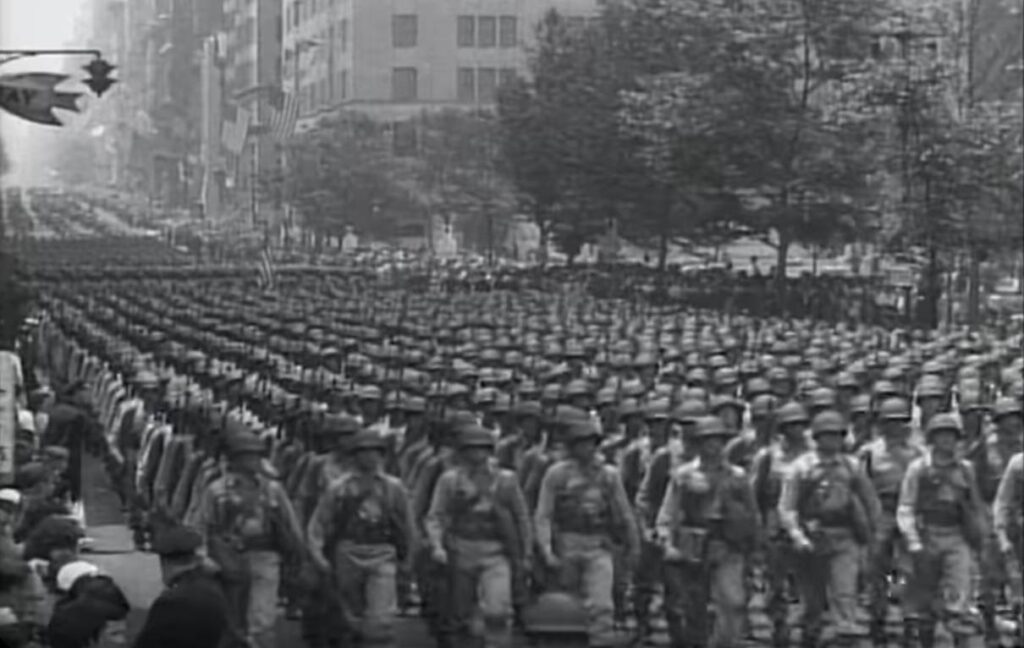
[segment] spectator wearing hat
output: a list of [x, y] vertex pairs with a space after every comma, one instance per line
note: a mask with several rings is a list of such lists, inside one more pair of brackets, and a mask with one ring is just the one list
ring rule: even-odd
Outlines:
[[51, 648], [91, 648], [95, 646], [124, 646], [126, 642], [126, 620], [130, 607], [125, 595], [109, 576], [100, 574], [96, 568], [86, 563], [72, 563], [63, 567], [58, 575], [58, 582], [67, 589], [65, 597], [56, 604], [47, 628], [47, 639]]
[[33, 575], [32, 569], [22, 560], [4, 555], [0, 560], [0, 646], [22, 647], [39, 635], [40, 627], [37, 621], [37, 602], [33, 601], [31, 596]]
[[228, 607], [221, 585], [211, 573], [206, 570], [197, 552], [202, 543], [202, 537], [195, 531], [186, 527], [167, 527], [158, 531], [154, 538], [153, 551], [159, 555], [162, 579], [166, 588], [150, 608], [143, 626], [133, 644], [134, 648], [219, 648], [229, 634]]
[[229, 461], [226, 473], [207, 486], [201, 495], [195, 520], [196, 528], [204, 536], [208, 555], [220, 566], [226, 585], [226, 591], [233, 628], [244, 633], [256, 648], [274, 648], [281, 556], [301, 553], [304, 535], [286, 492], [278, 482], [267, 477], [263, 472], [265, 444], [253, 434], [237, 430], [228, 445]]
[[400, 565], [407, 571], [411, 568], [412, 550], [415, 546], [415, 525], [408, 500], [400, 480], [383, 472], [382, 463], [387, 446], [383, 437], [375, 430], [368, 428], [355, 436], [348, 445], [352, 456], [352, 469], [332, 484], [313, 512], [307, 531], [310, 553], [316, 566], [324, 573], [333, 574], [350, 640], [364, 646], [389, 646], [393, 644], [394, 618], [397, 611], [396, 575]]
[[50, 474], [42, 463], [34, 462], [22, 466], [15, 475], [15, 484], [22, 495], [22, 514], [15, 530], [14, 536], [15, 542], [22, 542], [42, 520], [53, 515], [70, 515], [70, 510], [65, 503], [54, 497], [54, 484], [50, 477]]
[[0, 492], [0, 558], [6, 557], [17, 558], [21, 557], [22, 547], [14, 540], [15, 530], [19, 518], [22, 498], [21, 493], [12, 488], [2, 488]]

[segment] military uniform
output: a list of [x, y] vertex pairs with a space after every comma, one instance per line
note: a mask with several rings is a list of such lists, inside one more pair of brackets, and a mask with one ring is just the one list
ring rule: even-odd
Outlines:
[[[914, 570], [908, 589], [907, 613], [912, 614], [919, 624], [918, 637], [922, 648], [931, 648], [935, 641], [935, 623], [940, 620], [946, 623], [958, 646], [963, 646], [976, 631], [977, 621], [970, 608], [972, 589], [972, 548], [979, 548], [983, 537], [983, 508], [973, 468], [969, 463], [955, 457], [955, 440], [952, 446], [942, 449], [942, 454], [933, 446], [929, 453], [910, 464], [903, 481], [897, 512], [897, 521], [914, 561]], [[928, 423], [928, 440], [933, 442], [937, 435], [947, 433], [960, 436], [959, 423], [950, 414], [935, 414]]]
[[[879, 508], [873, 488], [853, 458], [842, 451], [847, 422], [835, 411], [825, 411], [815, 417], [811, 424], [817, 448], [796, 461], [784, 479], [779, 504], [779, 517], [800, 556], [801, 569], [796, 571], [796, 579], [804, 609], [802, 645], [808, 648], [818, 645], [822, 631], [822, 616], [827, 602], [839, 636], [858, 637], [866, 633], [857, 619], [858, 581], [862, 546], [871, 541]], [[823, 450], [823, 435], [835, 437], [835, 447]]]
[[[569, 591], [577, 592], [584, 600], [590, 615], [589, 630], [593, 646], [605, 646], [610, 641], [613, 624], [614, 604], [612, 594], [614, 576], [612, 547], [617, 542], [624, 544], [630, 561], [634, 563], [639, 553], [639, 539], [635, 520], [617, 470], [593, 457], [586, 461], [570, 458], [553, 465], [544, 476], [534, 520], [539, 546], [547, 564], [560, 570], [560, 578]], [[568, 430], [567, 443], [572, 444], [599, 439], [599, 431], [592, 424], [580, 422]]]
[[[289, 500], [280, 484], [260, 473], [244, 473], [230, 467], [226, 474], [214, 480], [202, 494], [194, 523], [205, 539], [208, 555], [219, 564], [227, 582], [228, 601], [234, 627], [243, 629], [256, 648], [274, 648], [281, 554], [300, 550], [303, 534]], [[232, 458], [265, 452], [263, 442], [243, 429], [234, 429], [230, 447]]]
[[[881, 505], [881, 516], [879, 517], [869, 564], [872, 623], [872, 634], [877, 645], [885, 645], [885, 630], [890, 600], [890, 577], [895, 567], [899, 565], [905, 551], [896, 521], [896, 512], [901, 486], [907, 469], [911, 462], [923, 455], [924, 449], [909, 439], [910, 407], [904, 399], [894, 398], [881, 403], [878, 414], [883, 436], [862, 446], [858, 454], [863, 470], [873, 484]], [[910, 644], [913, 634], [913, 620], [909, 620], [904, 627], [904, 644]], [[899, 570], [904, 577], [907, 570], [903, 568]]]
[[[349, 636], [348, 640], [363, 646], [391, 646], [394, 640], [394, 618], [397, 611], [396, 578], [399, 562], [410, 560], [415, 530], [409, 503], [400, 480], [377, 469], [371, 473], [357, 458], [352, 470], [331, 483], [328, 491], [319, 501], [308, 526], [308, 539], [315, 562], [324, 570], [331, 569]], [[351, 453], [379, 452], [382, 460], [387, 446], [380, 434], [370, 429], [356, 435], [349, 445]]]
[[[699, 419], [694, 441], [702, 445], [713, 439], [720, 439], [722, 443], [714, 455], [701, 450], [699, 457], [681, 467], [672, 477], [657, 519], [658, 536], [665, 553], [666, 612], [672, 644], [679, 648], [706, 646], [721, 648], [735, 646], [742, 634], [746, 603], [744, 576], [746, 555], [756, 544], [758, 533], [753, 492], [743, 469], [727, 463], [724, 454], [724, 444], [733, 434], [717, 417], [709, 416]], [[709, 632], [706, 621], [709, 601], [714, 610], [715, 628]]]
[[754, 456], [750, 471], [751, 483], [761, 517], [765, 547], [765, 584], [767, 592], [766, 610], [772, 622], [772, 643], [778, 648], [788, 647], [790, 638], [788, 611], [789, 592], [787, 586], [796, 571], [796, 559], [790, 539], [779, 519], [778, 508], [784, 477], [796, 461], [811, 450], [806, 438], [806, 430], [809, 420], [805, 409], [797, 403], [789, 403], [777, 409], [776, 416], [780, 433], [780, 439]]
[[[452, 586], [450, 594], [455, 624], [455, 645], [477, 645], [498, 648], [511, 645], [514, 573], [523, 571], [532, 560], [533, 537], [525, 502], [514, 473], [485, 464], [475, 465], [466, 462], [446, 471], [438, 482], [426, 521], [427, 531], [434, 555], [447, 565]], [[490, 432], [480, 427], [469, 427], [459, 431], [459, 451], [482, 448], [493, 452], [494, 440]]]

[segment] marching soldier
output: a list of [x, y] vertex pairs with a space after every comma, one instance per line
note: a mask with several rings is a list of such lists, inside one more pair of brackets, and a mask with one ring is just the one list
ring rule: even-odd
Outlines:
[[352, 469], [331, 483], [312, 515], [308, 528], [309, 550], [315, 565], [323, 572], [333, 575], [341, 610], [349, 636], [338, 645], [391, 646], [394, 641], [394, 623], [397, 610], [396, 576], [401, 562], [407, 570], [415, 542], [415, 525], [408, 500], [400, 480], [383, 472], [381, 468], [388, 445], [380, 433], [368, 429], [357, 434], [351, 441]]
[[[872, 623], [871, 634], [876, 645], [883, 646], [887, 644], [885, 627], [889, 604], [889, 579], [896, 561], [901, 552], [899, 531], [896, 525], [896, 512], [900, 490], [907, 469], [911, 462], [924, 454], [924, 449], [910, 440], [911, 411], [909, 403], [901, 398], [889, 398], [879, 406], [880, 437], [861, 448], [859, 455], [863, 469], [873, 485], [880, 501], [881, 513], [876, 530], [874, 549], [869, 561]], [[914, 635], [913, 621], [905, 619], [904, 645], [909, 646]]]
[[[724, 453], [725, 443], [733, 434], [717, 416], [700, 418], [694, 440], [699, 445], [698, 458], [684, 465], [673, 475], [658, 515], [657, 531], [665, 553], [666, 614], [669, 622], [669, 632], [674, 648], [694, 648], [699, 646], [726, 647], [736, 646], [742, 636], [746, 603], [745, 574], [745, 557], [756, 544], [758, 533], [753, 492], [743, 470], [727, 462]], [[714, 609], [714, 629], [709, 634], [706, 621], [709, 601]]]
[[1024, 453], [1017, 453], [1010, 461], [1000, 483], [993, 508], [994, 529], [1000, 553], [1004, 558], [1007, 571], [1010, 575], [1012, 596], [1018, 628], [1018, 639], [1024, 646], [1024, 588], [1022, 582], [1021, 564], [1024, 559], [1024, 550], [1022, 550], [1022, 537], [1024, 537]]
[[873, 487], [853, 458], [843, 452], [847, 423], [838, 412], [827, 410], [816, 415], [810, 426], [816, 447], [795, 462], [783, 481], [779, 504], [779, 518], [800, 557], [800, 569], [796, 570], [797, 583], [804, 606], [802, 646], [810, 648], [818, 647], [822, 631], [822, 617], [827, 602], [835, 623], [838, 637], [855, 638], [865, 635], [865, 631], [857, 620], [858, 579], [862, 547], [871, 541], [879, 508]]
[[447, 567], [452, 585], [451, 596], [457, 645], [497, 648], [510, 646], [514, 576], [528, 572], [532, 560], [533, 538], [528, 512], [515, 473], [490, 465], [495, 443], [493, 433], [480, 426], [468, 426], [459, 431], [459, 463], [442, 475], [435, 489], [426, 525], [434, 561]]
[[556, 570], [569, 590], [580, 594], [588, 608], [591, 643], [595, 648], [610, 645], [612, 638], [614, 607], [612, 592], [614, 576], [613, 569], [613, 545], [620, 542], [626, 546], [627, 563], [635, 566], [640, 550], [636, 523], [617, 469], [598, 460], [597, 453], [601, 433], [591, 422], [575, 421], [568, 425], [566, 434], [568, 458], [551, 466], [542, 480], [535, 521], [538, 544], [544, 561], [551, 569]]
[[229, 447], [229, 465], [226, 473], [207, 486], [201, 497], [196, 518], [196, 528], [204, 537], [208, 555], [220, 568], [226, 583], [226, 591], [234, 629], [243, 633], [256, 648], [273, 648], [275, 644], [275, 630], [281, 554], [299, 550], [302, 544], [303, 533], [288, 498], [281, 485], [263, 474], [263, 456], [265, 449], [263, 442], [243, 428], [234, 428]]
[[958, 648], [965, 646], [976, 629], [976, 620], [970, 609], [972, 589], [972, 549], [979, 548], [984, 535], [983, 507], [973, 468], [969, 462], [958, 458], [956, 451], [961, 432], [959, 422], [950, 414], [936, 414], [929, 420], [926, 432], [930, 451], [910, 464], [903, 481], [897, 512], [897, 521], [914, 563], [905, 609], [917, 622], [920, 648], [932, 648], [935, 644], [935, 624], [941, 619], [951, 633]]
[[[986, 513], [992, 512], [998, 487], [1012, 457], [1021, 451], [1024, 440], [1024, 422], [1021, 403], [1014, 398], [1000, 398], [994, 405], [991, 416], [995, 428], [981, 441], [977, 452], [973, 453], [973, 463]], [[979, 605], [985, 626], [986, 640], [989, 646], [999, 646], [1000, 636], [996, 623], [996, 607], [998, 594], [1006, 586], [1006, 566], [994, 532], [993, 525], [987, 525], [988, 535], [982, 549], [980, 563], [981, 575]]]
[[779, 439], [770, 446], [761, 450], [752, 461], [750, 477], [764, 531], [766, 562], [767, 612], [772, 622], [772, 644], [777, 648], [789, 647], [788, 596], [787, 586], [790, 577], [796, 572], [791, 542], [778, 516], [779, 499], [785, 474], [796, 461], [810, 450], [806, 432], [809, 419], [803, 406], [797, 403], [788, 403], [777, 410], [776, 415], [779, 420]]

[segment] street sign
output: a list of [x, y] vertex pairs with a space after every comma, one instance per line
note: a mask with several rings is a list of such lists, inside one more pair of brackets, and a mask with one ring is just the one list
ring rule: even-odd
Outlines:
[[913, 268], [903, 267], [891, 267], [886, 269], [886, 273], [889, 284], [899, 287], [913, 287], [915, 284]]
[[0, 108], [27, 121], [46, 125], [61, 126], [62, 122], [52, 113], [53, 109], [58, 108], [75, 112], [80, 112], [76, 102], [81, 93], [61, 92], [54, 89], [58, 84], [67, 79], [67, 75], [48, 73], [24, 73], [0, 76]]

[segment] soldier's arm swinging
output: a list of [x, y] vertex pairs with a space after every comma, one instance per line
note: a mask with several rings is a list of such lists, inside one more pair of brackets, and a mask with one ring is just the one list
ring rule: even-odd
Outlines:
[[329, 562], [324, 553], [326, 549], [325, 544], [327, 538], [333, 536], [333, 509], [334, 495], [333, 491], [329, 491], [320, 500], [310, 518], [306, 532], [308, 549], [314, 563], [323, 570], [329, 570]]
[[537, 504], [534, 516], [534, 523], [538, 546], [544, 555], [545, 559], [551, 559], [554, 555], [552, 544], [552, 531], [551, 520], [554, 509], [554, 502], [557, 486], [559, 471], [549, 469], [541, 481]]
[[445, 474], [440, 477], [435, 486], [429, 508], [424, 519], [424, 524], [428, 540], [433, 551], [437, 553], [444, 551], [444, 539], [449, 524], [448, 515], [452, 502], [452, 486], [449, 474]]
[[617, 508], [618, 512], [616, 519], [622, 520], [626, 528], [623, 529], [627, 547], [627, 557], [635, 563], [639, 558], [641, 549], [638, 524], [622, 481], [617, 470], [609, 465], [606, 469], [612, 486], [612, 500], [611, 505]]
[[677, 486], [677, 479], [674, 475], [670, 480], [660, 509], [656, 517], [655, 528], [658, 542], [665, 548], [666, 552], [670, 553], [675, 549], [672, 545], [674, 531], [682, 521], [680, 517], [682, 510], [680, 504], [680, 490]]
[[1013, 548], [1010, 536], [1012, 515], [1021, 498], [1024, 485], [1024, 453], [1017, 453], [1010, 461], [1000, 481], [993, 505], [993, 512], [994, 530], [1002, 553], [1010, 553]]
[[811, 544], [809, 539], [804, 532], [800, 525], [798, 507], [801, 476], [801, 472], [798, 466], [792, 466], [786, 473], [782, 483], [781, 491], [778, 506], [778, 511], [780, 522], [796, 546], [805, 547]]
[[908, 550], [912, 552], [920, 551], [923, 545], [917, 525], [916, 514], [916, 503], [918, 498], [920, 477], [924, 464], [921, 458], [911, 463], [905, 475], [901, 486], [896, 514], [896, 521], [899, 529], [906, 541]]
[[522, 555], [525, 562], [530, 562], [534, 544], [534, 536], [533, 527], [525, 499], [516, 479], [512, 473], [505, 484], [509, 494], [509, 506], [520, 532], [520, 541], [522, 545]]

